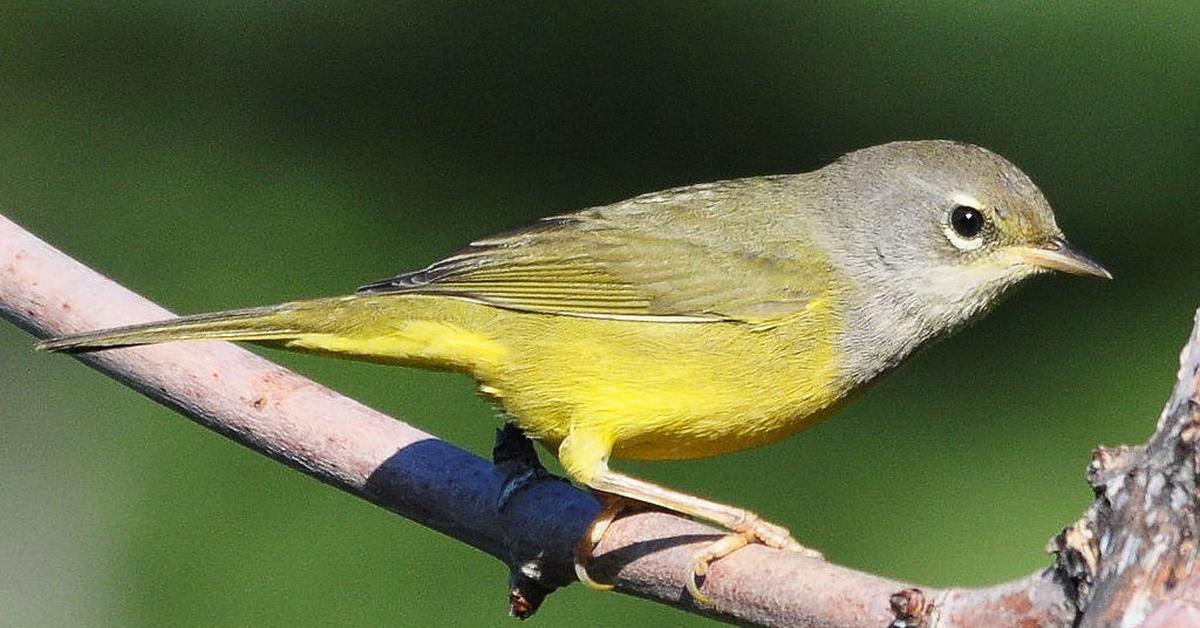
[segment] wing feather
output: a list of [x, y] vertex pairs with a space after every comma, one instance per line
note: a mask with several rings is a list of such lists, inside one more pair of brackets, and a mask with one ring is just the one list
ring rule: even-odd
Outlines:
[[[676, 322], [741, 321], [757, 324], [799, 312], [825, 288], [828, 270], [819, 256], [806, 255], [802, 243], [773, 243], [774, 250], [751, 250], [731, 244], [730, 239], [687, 228], [697, 220], [697, 207], [681, 201], [679, 193], [654, 197], [661, 210], [648, 214], [637, 199], [621, 204], [550, 218], [526, 228], [476, 241], [460, 252], [419, 270], [361, 287], [359, 292], [380, 293], [438, 294], [458, 297], [514, 310], [585, 317]], [[735, 223], [728, 207], [706, 208], [712, 219]], [[647, 215], [655, 218], [648, 226]]]

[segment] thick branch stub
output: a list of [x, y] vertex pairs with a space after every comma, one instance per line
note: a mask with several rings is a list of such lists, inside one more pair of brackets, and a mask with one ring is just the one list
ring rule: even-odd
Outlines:
[[522, 525], [520, 521], [511, 521], [507, 514], [509, 505], [520, 498], [520, 494], [537, 482], [555, 482], [566, 483], [565, 479], [550, 474], [541, 463], [531, 440], [512, 421], [497, 430], [492, 455], [494, 464], [503, 478], [496, 503], [497, 514], [504, 537], [507, 555], [505, 561], [509, 567], [508, 598], [510, 615], [523, 620], [533, 616], [549, 594], [573, 581], [549, 568], [546, 547], [522, 542], [522, 537], [514, 527]]
[[1060, 576], [1071, 585], [1075, 605], [1082, 613], [1080, 626], [1140, 625], [1164, 600], [1180, 599], [1176, 589], [1195, 575], [1199, 550], [1196, 537], [1200, 514], [1197, 472], [1200, 464], [1200, 312], [1196, 327], [1182, 353], [1178, 381], [1149, 442], [1141, 447], [1101, 448], [1095, 453], [1087, 474], [1097, 498], [1084, 517], [1050, 541]]

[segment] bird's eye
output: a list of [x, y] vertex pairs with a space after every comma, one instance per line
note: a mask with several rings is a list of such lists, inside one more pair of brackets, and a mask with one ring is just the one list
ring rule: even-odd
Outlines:
[[964, 238], [971, 239], [977, 237], [982, 230], [984, 223], [984, 217], [980, 211], [971, 207], [961, 205], [954, 208], [950, 215], [950, 224], [955, 233]]
[[957, 204], [945, 217], [942, 225], [944, 234], [951, 243], [957, 248], [964, 251], [969, 251], [981, 248], [984, 243], [984, 239], [981, 235], [986, 225], [986, 218], [981, 210], [966, 204]]

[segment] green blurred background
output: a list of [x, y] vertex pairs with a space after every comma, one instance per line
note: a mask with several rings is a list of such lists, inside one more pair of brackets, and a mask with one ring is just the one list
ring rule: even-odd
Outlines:
[[[1042, 545], [1090, 502], [1082, 474], [1094, 445], [1141, 441], [1151, 430], [1175, 376], [1177, 354], [1200, 299], [1196, 201], [1200, 196], [1200, 5], [1193, 3], [926, 2], [884, 3], [658, 3], [646, 5], [415, 3], [128, 3], [121, 7], [62, 4], [39, 9], [8, 2], [0, 10], [0, 211], [78, 258], [180, 313], [347, 292], [364, 282], [423, 265], [472, 238], [542, 216], [680, 184], [815, 168], [849, 149], [896, 139], [943, 137], [981, 143], [1016, 161], [1042, 185], [1070, 239], [1114, 269], [1112, 283], [1054, 277], [1036, 281], [971, 331], [921, 354], [839, 416], [786, 443], [708, 461], [622, 465], [645, 477], [762, 512], [838, 563], [932, 585], [983, 585], [1023, 575], [1048, 564]], [[215, 436], [64, 357], [34, 354], [24, 333], [0, 324], [0, 625], [242, 626], [504, 624], [506, 569], [488, 556], [294, 473]], [[489, 450], [496, 415], [461, 377], [275, 353], [270, 357], [480, 454]], [[542, 626], [699, 624], [701, 620], [649, 603], [572, 587], [553, 596], [535, 621]]]

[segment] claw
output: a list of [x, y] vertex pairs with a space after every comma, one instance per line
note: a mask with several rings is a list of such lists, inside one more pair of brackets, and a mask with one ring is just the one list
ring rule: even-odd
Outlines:
[[586, 587], [595, 591], [608, 591], [613, 589], [615, 585], [608, 583], [602, 583], [593, 579], [588, 573], [585, 565], [580, 563], [578, 557], [574, 566], [577, 579]]
[[703, 593], [700, 589], [702, 583], [712, 562], [742, 548], [756, 539], [752, 532], [741, 532], [727, 535], [713, 543], [706, 546], [692, 557], [691, 564], [691, 572], [687, 578], [686, 587], [689, 593], [696, 602], [706, 606], [714, 604], [713, 598]]
[[824, 561], [824, 555], [819, 551], [797, 544], [797, 547], [793, 548], [782, 548], [789, 551], [793, 551], [799, 553], [804, 556], [811, 559]]
[[577, 543], [575, 548], [574, 567], [576, 575], [580, 582], [589, 589], [600, 591], [607, 591], [614, 588], [614, 584], [598, 582], [591, 577], [587, 570], [593, 558], [594, 549], [612, 523], [625, 508], [626, 504], [624, 498], [602, 494], [597, 494], [604, 506], [601, 511], [589, 526], [587, 530]]

